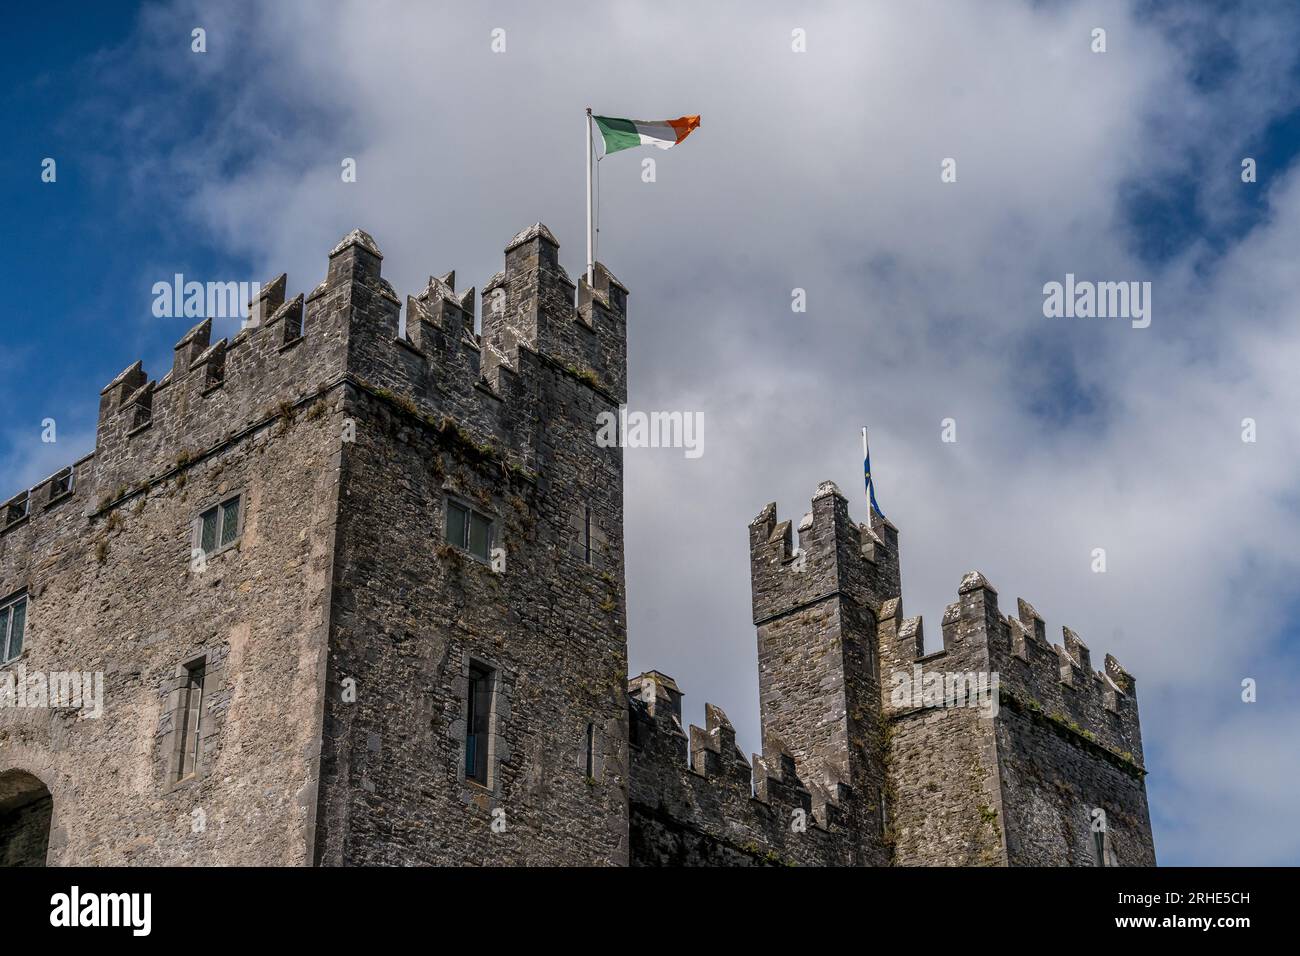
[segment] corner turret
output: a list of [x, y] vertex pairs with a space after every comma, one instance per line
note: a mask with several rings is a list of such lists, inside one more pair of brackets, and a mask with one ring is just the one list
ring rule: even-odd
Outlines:
[[832, 481], [819, 484], [808, 514], [798, 523], [798, 549], [793, 546], [791, 522], [778, 522], [775, 504], [768, 504], [750, 525], [753, 620], [757, 627], [761, 716], [764, 739], [775, 738], [787, 744], [800, 776], [814, 793], [814, 805], [852, 803], [847, 825], [855, 835], [854, 858], [860, 865], [878, 865], [889, 860], [884, 837], [883, 801], [886, 779], [876, 642], [878, 613], [886, 602], [899, 600], [896, 528], [881, 519], [877, 530], [850, 520], [847, 500]]

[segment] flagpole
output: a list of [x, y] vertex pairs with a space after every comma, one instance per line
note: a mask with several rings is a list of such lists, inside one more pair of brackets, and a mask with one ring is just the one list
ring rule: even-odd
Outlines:
[[[869, 459], [867, 426], [863, 426], [861, 431], [862, 437], [863, 453], [864, 463]], [[868, 527], [872, 526], [872, 513], [873, 509], [871, 503], [870, 487], [868, 486], [866, 490], [868, 498]]]
[[593, 230], [592, 207], [592, 139], [591, 122], [592, 112], [590, 106], [586, 110], [586, 217], [587, 225], [586, 244], [587, 262], [586, 275], [589, 288], [593, 286]]

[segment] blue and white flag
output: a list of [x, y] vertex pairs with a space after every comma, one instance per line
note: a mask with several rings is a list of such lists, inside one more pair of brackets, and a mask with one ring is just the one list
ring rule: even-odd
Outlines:
[[864, 475], [865, 487], [871, 510], [882, 518], [885, 518], [876, 501], [870, 463], [867, 434], [867, 429], [864, 425], [862, 429], [862, 434], [864, 461]]

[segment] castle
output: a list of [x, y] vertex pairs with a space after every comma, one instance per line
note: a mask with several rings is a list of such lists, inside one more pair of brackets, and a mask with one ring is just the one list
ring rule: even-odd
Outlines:
[[[902, 617], [898, 529], [878, 516], [856, 525], [835, 485], [823, 483], [796, 530], [769, 504], [749, 526], [764, 752], [746, 761], [724, 712], [708, 705], [706, 727], [681, 727], [681, 690], [658, 671], [627, 679], [621, 449], [596, 443], [594, 422], [626, 401], [627, 289], [601, 265], [575, 285], [560, 266], [556, 238], [540, 223], [516, 235], [482, 294], [481, 334], [475, 331], [475, 295], [446, 274], [403, 303], [381, 274], [382, 254], [369, 234], [355, 230], [330, 251], [326, 278], [308, 294], [289, 298], [284, 274], [262, 287], [239, 334], [213, 343], [208, 319], [176, 343], [172, 367], [154, 380], [137, 361], [101, 390], [95, 452], [4, 504], [0, 519], [0, 864], [69, 864], [1078, 865], [1155, 864], [1133, 678], [1111, 657], [1094, 673], [1087, 648], [1069, 629], [1055, 648], [1030, 604], [1004, 617], [993, 586], [972, 572], [942, 619], [943, 650], [924, 655], [921, 620]], [[986, 691], [982, 708], [968, 705], [954, 676]], [[914, 677], [927, 693], [898, 693], [898, 682]]]

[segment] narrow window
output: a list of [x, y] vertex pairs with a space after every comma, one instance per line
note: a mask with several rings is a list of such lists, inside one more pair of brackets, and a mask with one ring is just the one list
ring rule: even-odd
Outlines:
[[594, 744], [595, 740], [594, 727], [594, 723], [587, 723], [586, 728], [585, 753], [585, 776], [589, 779], [594, 779]]
[[197, 520], [198, 546], [206, 556], [231, 544], [239, 537], [241, 501], [240, 496], [236, 496], [202, 513]]
[[490, 562], [493, 543], [493, 522], [491, 518], [455, 501], [448, 500], [446, 504], [446, 543], [467, 551], [484, 562]]
[[591, 512], [591, 510], [589, 506], [584, 509], [584, 560], [589, 566], [592, 562]]
[[468, 531], [468, 509], [453, 501], [448, 501], [446, 512], [446, 542], [460, 548], [465, 548]]
[[27, 600], [25, 595], [6, 603], [0, 610], [0, 663], [12, 661], [20, 655], [23, 648]]
[[889, 828], [889, 817], [888, 796], [886, 791], [882, 789], [880, 792], [880, 812], [881, 832], [886, 833]]
[[1104, 830], [1093, 830], [1095, 859], [1098, 867], [1106, 867], [1108, 864], [1106, 857], [1106, 834]]
[[6, 523], [14, 523], [26, 517], [28, 513], [29, 496], [29, 492], [25, 492], [9, 502], [6, 507]]
[[200, 758], [202, 713], [206, 673], [205, 661], [201, 660], [187, 668], [179, 708], [179, 736], [180, 748], [177, 781], [197, 773]]
[[56, 474], [51, 484], [51, 499], [55, 498], [71, 492], [74, 486], [74, 472], [72, 467], [69, 467]]
[[234, 540], [238, 533], [238, 527], [240, 504], [240, 500], [237, 496], [221, 505], [221, 545], [226, 546]]
[[488, 781], [489, 724], [491, 708], [492, 672], [477, 665], [472, 665], [468, 676], [465, 752], [465, 777], [486, 786]]
[[471, 512], [470, 519], [469, 549], [472, 554], [484, 561], [490, 561], [491, 539], [492, 526], [490, 519], [476, 512]]
[[215, 508], [204, 513], [201, 517], [201, 536], [200, 547], [205, 554], [210, 554], [216, 549], [218, 514]]

